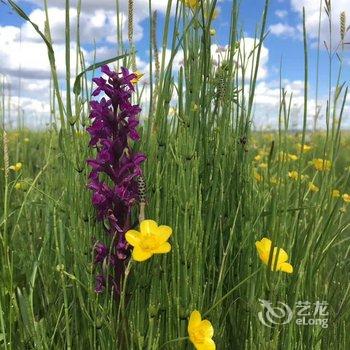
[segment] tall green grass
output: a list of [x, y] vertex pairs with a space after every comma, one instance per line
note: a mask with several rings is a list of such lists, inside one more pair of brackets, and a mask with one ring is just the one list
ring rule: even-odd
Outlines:
[[[92, 240], [105, 238], [101, 223], [96, 222], [89, 192], [86, 188], [88, 169], [85, 161], [91, 154], [86, 133], [90, 80], [79, 45], [77, 51], [80, 60], [76, 72], [82, 72], [79, 89], [70, 87], [72, 72], [67, 64], [66, 104], [64, 104], [57, 74], [48, 18], [42, 36], [48, 49], [56, 104], [52, 104], [55, 121], [46, 131], [25, 130], [11, 131], [3, 124], [0, 161], [4, 166], [0, 179], [1, 216], [0, 317], [0, 349], [191, 349], [187, 329], [189, 313], [196, 308], [211, 321], [215, 330], [214, 338], [218, 349], [345, 349], [350, 347], [349, 331], [349, 219], [346, 204], [341, 198], [332, 198], [331, 190], [349, 191], [349, 171], [343, 171], [350, 159], [342, 152], [349, 137], [342, 138], [337, 105], [345, 103], [347, 91], [340, 84], [334, 96], [329, 97], [327, 131], [311, 134], [305, 129], [308, 110], [308, 42], [304, 31], [305, 67], [305, 102], [303, 130], [293, 137], [289, 131], [291, 97], [281, 89], [278, 133], [258, 133], [251, 130], [255, 92], [261, 48], [266, 35], [269, 1], [265, 2], [253, 52], [245, 52], [239, 25], [239, 1], [232, 1], [230, 30], [227, 36], [229, 47], [216, 66], [211, 59], [211, 39], [210, 30], [217, 1], [204, 1], [197, 10], [191, 11], [180, 2], [169, 1], [163, 28], [159, 28], [150, 1], [150, 92], [139, 85], [138, 101], [150, 100], [143, 111], [142, 140], [140, 149], [149, 156], [144, 166], [148, 200], [145, 217], [173, 227], [171, 254], [154, 257], [145, 263], [130, 263], [121, 298], [117, 301], [108, 292], [98, 296], [94, 291]], [[262, 308], [258, 299], [287, 303], [295, 312], [298, 301], [328, 301], [329, 327], [299, 326], [294, 322], [266, 327], [257, 318]], [[294, 268], [293, 274], [271, 271], [259, 261], [254, 243], [265, 236], [271, 238], [274, 244], [285, 249]], [[129, 46], [123, 41], [118, 10], [118, 55], [126, 55], [116, 65], [134, 68], [136, 49], [129, 28]], [[316, 172], [310, 162], [314, 158], [328, 158], [334, 163], [330, 172]], [[16, 173], [7, 171], [6, 157], [12, 163], [23, 162], [23, 171]], [[308, 153], [297, 152], [296, 145], [310, 139], [313, 149]], [[185, 61], [178, 72], [173, 67], [173, 58], [181, 50]], [[294, 170], [309, 176], [308, 180], [293, 181], [287, 174]], [[296, 162], [280, 158], [281, 152], [298, 155]], [[307, 185], [311, 180], [321, 189], [316, 193], [310, 192]], [[6, 114], [5, 93], [2, 89], [1, 116]], [[154, 32], [162, 32], [161, 49], [157, 47]], [[71, 37], [66, 31], [67, 63]], [[165, 48], [171, 48], [172, 58], [166, 62]], [[175, 18], [171, 14], [171, 5], [175, 6]], [[14, 9], [25, 18], [19, 7]], [[13, 186], [23, 184], [19, 191]], [[262, 160], [253, 159], [260, 153]], [[67, 29], [70, 20], [67, 10]], [[91, 69], [98, 70], [98, 62]]]

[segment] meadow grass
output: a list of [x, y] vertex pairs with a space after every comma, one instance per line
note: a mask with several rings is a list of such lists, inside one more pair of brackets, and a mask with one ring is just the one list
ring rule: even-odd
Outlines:
[[[229, 45], [216, 65], [211, 58], [211, 24], [217, 2], [213, 0], [191, 9], [176, 1], [169, 1], [160, 49], [156, 46], [154, 33], [158, 24], [150, 2], [150, 73], [150, 84], [146, 89], [139, 83], [135, 99], [143, 105], [140, 150], [148, 156], [143, 168], [147, 190], [146, 217], [172, 227], [171, 253], [156, 256], [143, 263], [128, 261], [121, 295], [117, 299], [107, 291], [101, 294], [94, 293], [95, 275], [92, 246], [96, 239], [109, 243], [91, 204], [91, 194], [86, 187], [89, 169], [85, 161], [95, 152], [88, 147], [88, 102], [91, 92], [90, 75], [82, 73], [78, 91], [71, 86], [72, 68], [67, 64], [66, 95], [63, 99], [56, 71], [49, 22], [42, 35], [48, 48], [54, 89], [53, 122], [45, 131], [27, 129], [7, 130], [3, 123], [0, 161], [2, 165], [0, 193], [1, 262], [0, 271], [0, 349], [193, 349], [188, 337], [187, 328], [190, 313], [197, 308], [211, 322], [215, 330], [214, 339], [219, 349], [349, 349], [350, 343], [349, 216], [346, 193], [350, 193], [349, 157], [343, 150], [349, 149], [350, 137], [341, 130], [342, 106], [346, 99], [347, 89], [339, 84], [334, 96], [330, 95], [326, 130], [312, 133], [305, 128], [308, 111], [308, 68], [307, 36], [304, 32], [305, 60], [305, 104], [303, 129], [297, 132], [289, 131], [291, 98], [282, 88], [278, 130], [274, 132], [258, 132], [251, 129], [261, 46], [266, 34], [266, 23], [269, 5], [267, 0], [258, 27], [255, 49], [250, 53], [245, 52], [239, 24], [239, 2], [233, 1], [230, 31], [227, 38]], [[294, 322], [264, 326], [257, 316], [263, 310], [259, 299], [286, 303], [296, 313], [299, 301], [327, 301], [328, 327], [298, 325]], [[269, 237], [275, 246], [284, 248], [294, 269], [292, 274], [272, 270], [261, 263], [254, 242]], [[129, 43], [125, 45], [119, 25], [117, 29], [119, 44], [117, 55], [128, 54], [116, 62], [116, 67], [126, 66], [134, 70], [136, 49], [132, 41], [132, 23], [129, 23]], [[329, 171], [317, 171], [312, 161], [317, 158], [331, 160]], [[173, 59], [180, 50], [185, 58], [179, 72], [173, 69]], [[76, 56], [81, 58], [76, 72], [85, 72], [86, 67], [79, 46]], [[2, 89], [1, 116], [6, 115], [7, 97]], [[11, 171], [8, 166], [19, 162], [23, 165], [20, 171]], [[165, 48], [171, 48], [171, 60], [165, 57]], [[313, 147], [304, 153], [298, 143]], [[340, 190], [340, 197], [331, 196], [334, 189]], [[175, 17], [171, 16], [171, 3], [175, 8]], [[67, 31], [67, 49], [71, 39]], [[99, 64], [95, 64], [90, 70], [98, 70]], [[136, 221], [138, 214], [136, 209], [133, 215]]]

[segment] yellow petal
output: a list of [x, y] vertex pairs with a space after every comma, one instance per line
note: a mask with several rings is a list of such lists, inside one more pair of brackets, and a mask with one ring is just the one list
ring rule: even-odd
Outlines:
[[255, 244], [258, 251], [259, 256], [262, 261], [267, 265], [268, 263], [271, 246], [271, 242], [269, 239], [265, 238], [264, 237], [261, 241], [257, 241]]
[[171, 251], [171, 246], [168, 242], [164, 242], [166, 243], [161, 244], [158, 248], [154, 249], [153, 252], [155, 254], [162, 254], [167, 253]]
[[157, 232], [158, 228], [158, 227], [157, 223], [153, 220], [143, 220], [140, 225], [140, 230], [142, 234], [154, 234]]
[[216, 348], [215, 342], [211, 339], [209, 337], [207, 340], [206, 338], [203, 344], [197, 344], [196, 346], [197, 350], [215, 350]]
[[139, 244], [140, 240], [139, 235], [141, 234], [138, 231], [134, 230], [130, 230], [126, 232], [125, 236], [126, 240], [130, 245], [135, 246]]
[[293, 273], [293, 268], [291, 264], [285, 262], [283, 263], [279, 266], [279, 270], [287, 273]]
[[200, 325], [200, 327], [203, 331], [205, 335], [205, 337], [210, 338], [212, 338], [214, 334], [214, 329], [210, 321], [208, 320], [203, 320]]
[[137, 246], [133, 249], [132, 255], [133, 259], [140, 262], [144, 261], [152, 257], [153, 253], [146, 251]]
[[161, 239], [161, 241], [166, 242], [172, 233], [172, 228], [168, 226], [162, 225], [161, 225], [158, 227], [157, 234]]
[[272, 244], [271, 240], [265, 237], [260, 241], [261, 243], [263, 248], [269, 250], [271, 249], [271, 242]]
[[278, 252], [278, 260], [277, 265], [281, 264], [287, 261], [288, 259], [288, 255], [285, 250], [281, 248], [282, 249], [279, 249], [275, 247], [274, 249], [274, 253], [277, 254]]
[[188, 331], [189, 333], [195, 328], [199, 326], [201, 322], [201, 315], [198, 310], [193, 310], [190, 316], [188, 327]]

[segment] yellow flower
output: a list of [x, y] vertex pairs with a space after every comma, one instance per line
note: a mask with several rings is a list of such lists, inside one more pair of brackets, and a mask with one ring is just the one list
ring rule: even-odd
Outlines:
[[260, 167], [262, 169], [267, 169], [268, 165], [267, 163], [261, 163], [257, 166]]
[[339, 198], [340, 196], [340, 191], [336, 189], [333, 189], [332, 192], [332, 194], [331, 194], [333, 198]]
[[350, 195], [346, 193], [345, 194], [344, 193], [342, 197], [344, 201], [344, 202], [349, 203], [350, 203]]
[[14, 187], [16, 190], [20, 190], [21, 188], [21, 183], [19, 182], [17, 183], [16, 183]]
[[288, 172], [289, 179], [290, 178], [294, 180], [297, 180], [299, 177], [299, 173], [296, 171], [290, 171], [292, 172]]
[[195, 9], [199, 6], [200, 2], [200, 0], [181, 0], [184, 2], [185, 6], [192, 8], [190, 9]]
[[303, 145], [299, 143], [298, 142], [297, 147], [298, 151], [302, 153], [306, 153], [310, 151], [311, 149], [312, 151], [312, 146], [305, 144]]
[[199, 110], [199, 106], [195, 103], [193, 103], [192, 110], [193, 111], [195, 112]]
[[125, 237], [128, 243], [134, 247], [132, 254], [133, 259], [136, 261], [144, 261], [150, 258], [155, 254], [161, 254], [168, 253], [171, 249], [171, 245], [167, 241], [172, 233], [172, 229], [168, 226], [162, 225], [158, 226], [156, 222], [152, 220], [143, 220], [140, 225], [140, 232], [135, 230], [130, 230], [126, 232]]
[[259, 161], [263, 159], [261, 158], [263, 158], [261, 154], [259, 154], [255, 156], [254, 159], [255, 161]]
[[269, 153], [265, 150], [260, 150], [259, 153], [262, 157], [264, 157], [268, 155]]
[[[293, 268], [291, 264], [287, 262], [288, 258], [288, 254], [282, 249], [274, 247], [273, 251], [273, 255], [271, 265], [271, 271], [281, 271], [289, 273], [293, 273]], [[265, 265], [268, 265], [272, 243], [270, 239], [263, 237], [261, 241], [257, 241], [255, 244], [260, 258]], [[278, 251], [277, 263], [276, 261], [276, 257]], [[275, 266], [276, 263], [276, 268]]]
[[213, 327], [210, 321], [206, 320], [202, 320], [200, 312], [195, 310], [191, 313], [188, 325], [188, 332], [190, 340], [194, 345], [197, 350], [216, 350], [216, 345], [212, 338], [214, 333]]
[[293, 161], [294, 161], [298, 160], [298, 156], [293, 154], [288, 154], [288, 158]]
[[313, 159], [312, 163], [317, 171], [329, 171], [331, 168], [331, 161], [323, 159], [317, 158], [319, 159]]
[[19, 172], [22, 168], [22, 163], [19, 162], [14, 165], [12, 165], [8, 168], [11, 170], [16, 171], [14, 172]]
[[317, 192], [319, 191], [319, 187], [314, 184], [311, 182], [309, 182], [308, 187], [311, 192]]
[[145, 74], [140, 73], [142, 72], [136, 71], [132, 73], [136, 76], [131, 81], [132, 84], [137, 84], [144, 75]]
[[25, 137], [27, 138], [24, 138], [24, 142], [27, 143], [29, 143], [30, 139], [29, 141], [29, 138]]
[[288, 160], [288, 154], [282, 151], [279, 153], [279, 157], [278, 158], [280, 162], [283, 162]]
[[216, 30], [213, 28], [210, 29], [210, 34], [211, 36], [215, 36], [216, 34]]
[[[296, 180], [295, 181], [299, 179], [299, 173], [296, 171], [290, 171], [289, 173], [288, 171], [288, 175], [292, 180]], [[300, 178], [302, 180], [304, 180], [308, 178], [310, 176], [306, 175], [301, 175]]]
[[253, 175], [254, 179], [258, 182], [261, 182], [263, 179], [262, 175], [261, 175], [256, 171], [254, 171]]
[[272, 176], [270, 180], [270, 183], [274, 185], [278, 185], [280, 183], [280, 179], [274, 176]]

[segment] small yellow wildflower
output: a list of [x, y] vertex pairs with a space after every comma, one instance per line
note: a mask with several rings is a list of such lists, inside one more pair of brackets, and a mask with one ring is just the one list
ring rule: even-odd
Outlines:
[[[293, 273], [293, 266], [287, 262], [288, 258], [288, 254], [281, 248], [274, 247], [271, 265], [271, 271], [281, 271], [289, 273]], [[260, 258], [265, 265], [268, 265], [269, 261], [272, 243], [270, 239], [263, 237], [261, 241], [257, 241], [255, 244]], [[276, 257], [278, 251], [277, 263], [276, 261]]]
[[21, 188], [21, 183], [19, 182], [17, 182], [14, 187], [16, 190], [20, 190]]
[[280, 183], [280, 179], [275, 176], [272, 176], [270, 180], [270, 183], [273, 185], [278, 185]]
[[200, 2], [200, 0], [182, 0], [183, 3], [184, 1], [185, 6], [192, 8], [190, 9], [195, 9], [199, 6]]
[[262, 160], [263, 156], [262, 158], [262, 155], [259, 154], [255, 156], [254, 159], [255, 161], [259, 161]]
[[[296, 171], [290, 171], [289, 173], [288, 171], [288, 175], [292, 180], [296, 180], [295, 181], [299, 179], [299, 173]], [[303, 173], [300, 177], [301, 180], [305, 180], [309, 178], [309, 176], [307, 175], [303, 175]]]
[[211, 36], [215, 36], [216, 34], [216, 30], [213, 28], [210, 29], [210, 34]]
[[288, 172], [288, 177], [294, 180], [298, 180], [299, 176], [299, 173], [296, 171], [292, 171]]
[[344, 201], [344, 202], [349, 203], [350, 203], [350, 195], [346, 193], [342, 195], [342, 197]]
[[254, 171], [253, 175], [254, 179], [258, 182], [261, 182], [263, 179], [262, 175], [261, 175], [256, 171]]
[[339, 198], [340, 196], [341, 195], [339, 190], [335, 189], [333, 189], [332, 192], [332, 194], [331, 194], [333, 198]]
[[331, 161], [323, 159], [317, 158], [319, 159], [313, 159], [312, 163], [317, 171], [329, 171], [331, 168]]
[[267, 169], [268, 168], [268, 164], [266, 163], [261, 163], [257, 166], [260, 167], [262, 169]]
[[271, 141], [274, 139], [274, 134], [270, 133], [264, 135], [264, 139], [270, 142]]
[[188, 332], [190, 340], [194, 345], [197, 350], [216, 350], [216, 345], [212, 338], [214, 334], [214, 328], [209, 320], [203, 320], [199, 311], [195, 310], [191, 313], [188, 325]]
[[260, 150], [259, 153], [262, 157], [264, 157], [268, 155], [270, 153], [265, 150]]
[[14, 165], [12, 165], [8, 168], [11, 170], [16, 171], [14, 172], [19, 172], [22, 168], [22, 163], [19, 162]]
[[298, 156], [294, 154], [288, 154], [288, 159], [294, 161], [298, 160]]
[[193, 103], [192, 110], [193, 111], [195, 112], [199, 110], [199, 106], [195, 103]]
[[144, 75], [145, 74], [140, 73], [142, 72], [136, 71], [132, 73], [136, 76], [131, 81], [132, 84], [137, 84]]
[[134, 247], [132, 254], [133, 259], [136, 261], [144, 261], [150, 258], [155, 254], [162, 254], [170, 252], [171, 246], [167, 241], [172, 233], [172, 229], [168, 226], [162, 225], [158, 226], [156, 222], [152, 220], [143, 220], [140, 224], [140, 232], [135, 230], [130, 230], [126, 232], [125, 237], [128, 243]]
[[314, 184], [315, 183], [309, 182], [308, 187], [311, 192], [317, 192], [319, 191], [319, 187]]
[[278, 161], [279, 160], [281, 162], [287, 161], [288, 159], [288, 154], [282, 151], [279, 153]]
[[298, 142], [297, 147], [298, 151], [302, 153], [306, 153], [310, 151], [311, 149], [312, 151], [312, 146], [305, 144], [303, 145], [299, 143]]

